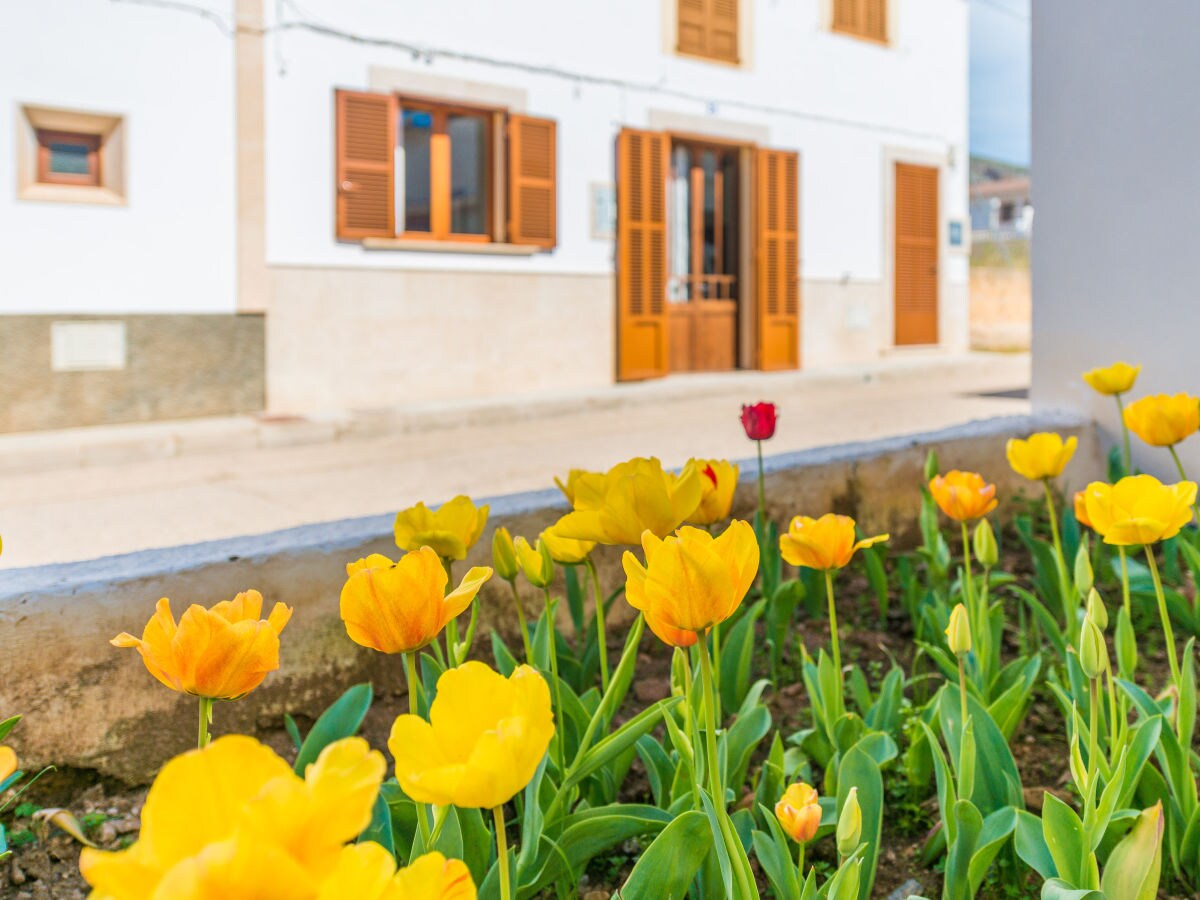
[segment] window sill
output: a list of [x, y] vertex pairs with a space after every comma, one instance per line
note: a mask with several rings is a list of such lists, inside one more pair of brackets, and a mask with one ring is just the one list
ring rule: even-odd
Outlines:
[[362, 240], [362, 247], [367, 250], [397, 250], [419, 252], [452, 253], [487, 255], [530, 256], [542, 251], [543, 248], [532, 245], [521, 245], [493, 242], [443, 241], [369, 237]]
[[21, 187], [18, 192], [18, 199], [24, 201], [53, 202], [118, 206], [124, 206], [127, 202], [123, 195], [112, 189], [104, 186], [55, 184], [37, 182]]

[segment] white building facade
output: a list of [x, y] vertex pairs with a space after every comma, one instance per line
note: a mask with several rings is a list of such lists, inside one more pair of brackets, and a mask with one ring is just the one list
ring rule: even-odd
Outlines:
[[[0, 34], [0, 92], [11, 111], [0, 138], [0, 229], [0, 333], [28, 340], [33, 316], [84, 364], [46, 369], [46, 379], [86, 384], [54, 390], [68, 419], [80, 393], [144, 393], [156, 377], [138, 348], [146, 314], [178, 319], [174, 341], [239, 349], [198, 359], [181, 349], [169, 356], [190, 359], [195, 393], [239, 412], [258, 390], [262, 408], [293, 414], [598, 386], [685, 371], [823, 366], [869, 360], [907, 346], [967, 347], [967, 0], [615, 0], [609, 2], [417, 0], [197, 0], [161, 7], [120, 0], [16, 0], [17, 26]], [[115, 332], [123, 322], [125, 369], [87, 370], [87, 362], [117, 357]], [[179, 411], [125, 400], [119, 417], [147, 418]], [[53, 348], [34, 348], [28, 367]]]

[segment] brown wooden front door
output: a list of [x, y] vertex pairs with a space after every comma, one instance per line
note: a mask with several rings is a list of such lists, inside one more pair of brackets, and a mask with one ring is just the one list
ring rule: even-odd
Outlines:
[[799, 204], [799, 156], [794, 152], [759, 148], [756, 152], [755, 175], [756, 194], [755, 235], [757, 286], [756, 322], [757, 326], [756, 365], [761, 370], [796, 369], [800, 362]]
[[897, 162], [895, 170], [894, 284], [895, 345], [923, 345], [938, 343], [938, 289], [939, 241], [938, 168]]

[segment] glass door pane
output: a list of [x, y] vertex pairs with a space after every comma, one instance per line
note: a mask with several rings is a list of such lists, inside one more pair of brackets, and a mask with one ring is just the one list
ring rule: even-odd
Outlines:
[[488, 204], [488, 123], [485, 115], [452, 113], [447, 118], [447, 129], [451, 150], [451, 195], [450, 200], [451, 232], [457, 234], [487, 235], [489, 231], [487, 218]]
[[433, 113], [424, 110], [402, 109], [400, 119], [401, 125], [400, 144], [403, 149], [404, 189], [402, 216], [398, 231], [411, 231], [429, 233], [431, 229], [431, 182], [430, 178], [431, 162], [431, 138], [433, 131]]

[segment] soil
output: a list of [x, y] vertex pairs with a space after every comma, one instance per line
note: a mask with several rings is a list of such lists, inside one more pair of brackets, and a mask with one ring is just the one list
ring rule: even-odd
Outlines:
[[[0, 898], [27, 900], [85, 898], [88, 889], [78, 871], [79, 843], [56, 828], [34, 820], [28, 802], [0, 819], [8, 830], [12, 856], [0, 864]], [[921, 859], [921, 849], [939, 819], [934, 796], [908, 799], [902, 775], [884, 773], [889, 817], [884, 833], [873, 896], [895, 900], [914, 894], [938, 898], [942, 889], [941, 862], [928, 867]], [[60, 806], [74, 813], [90, 841], [105, 849], [121, 849], [136, 840], [146, 789], [98, 779], [91, 772], [49, 772], [22, 798], [46, 807]], [[874, 687], [895, 662], [910, 673], [915, 650], [911, 622], [895, 600], [885, 623], [881, 622], [864, 577], [856, 571], [846, 571], [839, 582], [838, 594], [844, 658], [862, 667]], [[1040, 812], [1044, 793], [1050, 791], [1071, 804], [1076, 802], [1066, 764], [1068, 751], [1061, 714], [1048, 690], [1041, 688], [1011, 744], [1024, 787], [1026, 806]], [[581, 900], [606, 900], [628, 875], [643, 847], [635, 840], [592, 862], [578, 887]], [[637, 709], [669, 694], [670, 647], [644, 638], [632, 692]], [[776, 727], [785, 737], [811, 722], [803, 685], [797, 681], [764, 695]], [[1014, 873], [999, 872], [979, 891], [980, 900], [997, 900], [1040, 895], [1039, 879], [1022, 866]], [[374, 746], [385, 747], [391, 721], [404, 702], [403, 694], [382, 692], [368, 716], [362, 731]], [[1138, 672], [1143, 683], [1165, 684], [1168, 668], [1161, 639], [1157, 646], [1142, 646]], [[812, 654], [829, 643], [827, 619], [805, 617], [802, 606], [793, 641], [803, 642]], [[622, 800], [648, 802], [651, 793], [639, 760], [635, 760], [622, 794]], [[292, 743], [282, 727], [256, 735], [287, 759], [294, 754]], [[835, 866], [830, 840], [813, 845], [808, 859], [826, 874]], [[1029, 561], [1022, 551], [1007, 554], [1000, 567], [1027, 580]], [[1158, 894], [1164, 900], [1200, 897], [1165, 883]], [[1005, 635], [1004, 657], [1009, 659], [1018, 652], [1018, 636], [1012, 630]], [[758, 872], [760, 889], [768, 896], [766, 879]], [[614, 645], [609, 648], [614, 665], [621, 647]], [[313, 723], [297, 717], [302, 730]], [[1015, 550], [1016, 539], [1006, 543]]]

